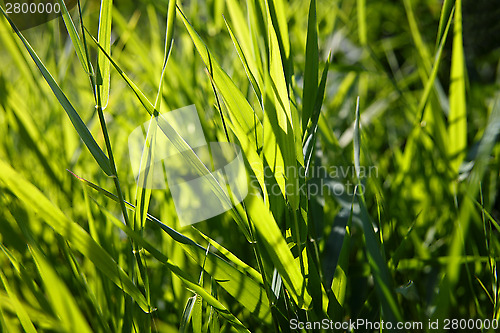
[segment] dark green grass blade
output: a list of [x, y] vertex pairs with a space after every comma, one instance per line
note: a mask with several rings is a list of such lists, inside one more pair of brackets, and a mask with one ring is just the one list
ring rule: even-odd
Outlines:
[[[101, 0], [98, 35], [98, 40], [100, 45], [102, 45], [107, 54], [111, 54], [111, 26], [112, 22], [113, 0]], [[99, 53], [97, 65], [97, 78], [96, 82], [100, 90], [101, 104], [102, 109], [105, 109], [108, 103], [110, 86], [110, 69], [111, 65], [108, 59], [103, 53]]]

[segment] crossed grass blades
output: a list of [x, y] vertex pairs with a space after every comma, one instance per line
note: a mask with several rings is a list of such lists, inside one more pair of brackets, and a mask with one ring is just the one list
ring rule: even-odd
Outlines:
[[[441, 6], [427, 7], [422, 0], [390, 5], [362, 0], [293, 2], [279, 0], [160, 2], [117, 2], [80, 1], [70, 13], [61, 2], [63, 18], [21, 33], [2, 8], [0, 51], [3, 65], [0, 74], [0, 245], [1, 249], [0, 326], [5, 332], [34, 331], [170, 332], [291, 331], [289, 321], [340, 320], [361, 318], [373, 321], [422, 321], [456, 317], [500, 319], [497, 267], [499, 225], [495, 216], [500, 164], [498, 138], [500, 123], [498, 85], [468, 79], [462, 0], [446, 0]], [[126, 150], [128, 133], [148, 118], [190, 104], [196, 104], [208, 141], [230, 141], [241, 146], [249, 177], [256, 180], [249, 196], [227, 213], [181, 230], [169, 192], [147, 190], [150, 174], [139, 175], [139, 187], [133, 178]], [[165, 123], [145, 129], [150, 141], [156, 131], [167, 133], [182, 150], [187, 143]], [[332, 166], [356, 169], [344, 178], [320, 177], [313, 171]], [[184, 158], [202, 173], [207, 169], [189, 148]], [[377, 166], [377, 177], [364, 178], [360, 170], [366, 166]], [[321, 184], [319, 193], [300, 191], [309, 184]], [[153, 158], [153, 149], [144, 150], [143, 161]], [[343, 186], [348, 182], [358, 185], [351, 194]], [[418, 22], [423, 10], [432, 22]], [[224, 195], [215, 179], [212, 183], [215, 192]], [[277, 186], [282, 193], [268, 191]]]

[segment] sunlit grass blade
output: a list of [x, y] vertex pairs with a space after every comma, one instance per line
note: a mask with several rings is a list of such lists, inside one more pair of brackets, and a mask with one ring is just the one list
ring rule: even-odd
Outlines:
[[240, 5], [236, 0], [227, 0], [226, 4], [230, 14], [232, 25], [225, 19], [224, 20], [228, 29], [239, 56], [244, 66], [250, 81], [261, 104], [262, 104], [262, 80], [261, 71], [258, 66], [256, 57], [252, 45], [252, 41], [249, 29]]
[[449, 94], [450, 108], [448, 123], [448, 130], [449, 154], [452, 169], [456, 174], [465, 156], [465, 151], [467, 144], [467, 122], [465, 85], [466, 75], [462, 28], [462, 0], [456, 0], [454, 20], [454, 31], [452, 55], [450, 79], [450, 90]]
[[250, 215], [257, 231], [264, 244], [264, 247], [282, 278], [285, 285], [300, 308], [308, 308], [311, 302], [311, 297], [305, 287], [305, 282], [298, 264], [295, 260], [271, 213], [256, 193], [251, 193], [245, 200]]
[[[113, 216], [109, 212], [105, 211], [106, 216], [112, 221], [114, 225], [122, 230], [127, 236], [136, 241], [138, 245], [142, 247], [152, 255], [156, 259], [166, 266], [174, 274], [190, 289], [201, 296], [208, 304], [212, 306], [227, 320], [232, 323], [237, 330], [241, 332], [248, 332], [244, 325], [222, 304], [201, 286], [186, 272], [179, 266], [174, 263], [166, 256], [162, 253], [139, 234], [124, 224]], [[197, 246], [206, 254], [210, 256], [215, 256], [189, 239], [178, 233], [178, 238], [184, 238], [188, 242]], [[165, 226], [155, 218], [151, 218], [151, 220]], [[227, 280], [222, 280], [221, 283], [234, 281], [230, 278]], [[203, 262], [199, 265], [203, 268]], [[219, 267], [218, 269], [224, 269]], [[209, 274], [211, 273], [207, 270]]]
[[449, 29], [451, 25], [453, 16], [453, 10], [452, 10], [448, 19], [448, 21], [443, 34], [441, 42], [438, 46], [437, 52], [434, 59], [435, 59], [429, 78], [425, 84], [424, 91], [420, 100], [417, 111], [417, 115], [420, 115], [420, 123], [424, 117], [424, 110], [435, 82], [441, 62], [443, 49], [448, 35]]
[[29, 333], [33, 333], [37, 332], [37, 331], [26, 310], [21, 303], [16, 294], [12, 289], [7, 279], [4, 274], [0, 270], [0, 279], [12, 305], [13, 309], [18, 317], [22, 327], [24, 331]]
[[69, 12], [63, 0], [59, 0], [61, 7], [61, 11], [65, 26], [71, 39], [72, 43], [78, 58], [85, 72], [90, 74], [92, 71], [88, 68], [89, 64], [87, 60], [85, 52], [85, 48], [79, 36], [73, 21]]
[[345, 227], [341, 250], [340, 251], [332, 282], [330, 287], [333, 294], [331, 297], [335, 297], [335, 299], [331, 299], [328, 311], [333, 320], [341, 320], [343, 315], [348, 281], [349, 260], [349, 256], [351, 240], [351, 228], [353, 212], [353, 204], [352, 204], [348, 220]]
[[464, 240], [468, 232], [473, 212], [473, 201], [469, 198], [473, 198], [478, 194], [483, 177], [491, 154], [494, 148], [496, 139], [500, 132], [500, 97], [497, 97], [493, 104], [491, 114], [488, 120], [488, 124], [479, 145], [474, 161], [474, 166], [468, 178], [464, 191], [468, 196], [461, 204], [458, 217], [459, 223], [454, 231], [450, 247], [449, 256], [450, 259], [448, 264], [447, 271], [449, 282], [452, 288], [458, 283], [460, 277], [461, 265], [460, 259], [464, 254], [463, 252], [465, 247]]
[[14, 24], [7, 15], [2, 7], [0, 9], [9, 22], [16, 33], [21, 40], [49, 86], [63, 108], [66, 112], [79, 135], [101, 168], [109, 177], [112, 173], [108, 158], [101, 149], [94, 139], [88, 128], [82, 120], [77, 112], [66, 96], [35, 52], [31, 46]]
[[255, 77], [254, 74], [257, 70], [252, 70], [250, 67], [252, 63], [251, 58], [247, 58], [231, 28], [230, 24], [225, 20], [226, 25], [237, 52], [244, 67], [247, 74], [247, 76], [251, 83], [256, 95], [262, 104], [262, 94], [260, 86]]
[[67, 331], [92, 332], [92, 331], [83, 315], [79, 309], [71, 293], [68, 288], [43, 256], [43, 255], [38, 248], [28, 245], [41, 277], [44, 284], [47, 296], [55, 312], [61, 320], [61, 326], [65, 328]]
[[316, 0], [311, 0], [309, 10], [306, 46], [306, 62], [304, 72], [304, 84], [302, 101], [302, 130], [305, 132], [307, 128], [310, 117], [312, 116], [316, 101], [316, 97], [318, 89], [318, 75], [319, 59], [317, 26], [316, 11]]
[[436, 41], [436, 50], [442, 41], [444, 37], [444, 33], [446, 29], [446, 22], [450, 16], [451, 18], [455, 0], [444, 0], [443, 3], [441, 12], [440, 17], [438, 31]]
[[[101, 0], [98, 35], [98, 40], [107, 54], [111, 54], [111, 28], [112, 22], [113, 0]], [[96, 82], [100, 91], [102, 109], [105, 109], [108, 103], [110, 86], [110, 67], [111, 65], [105, 54], [99, 52], [98, 57]]]
[[[166, 120], [163, 116], [159, 115], [156, 118], [158, 125], [164, 134], [177, 150], [186, 163], [189, 163], [200, 176], [206, 176], [209, 185], [220, 201], [231, 208], [231, 213], [237, 222], [239, 226], [245, 227], [246, 221], [238, 212], [234, 206], [230, 198], [217, 180], [188, 144]], [[101, 51], [105, 54], [112, 64], [136, 95], [149, 114], [154, 115], [158, 114], [154, 107], [151, 103], [138, 87], [134, 84], [111, 57], [107, 54], [94, 37], [90, 35], [93, 40]], [[257, 178], [261, 184], [264, 184], [262, 163], [252, 163], [255, 161], [259, 161], [258, 157], [245, 136], [241, 136], [240, 145], [247, 153], [247, 158], [256, 174]], [[242, 231], [248, 236], [246, 229], [242, 227]]]
[[69, 219], [55, 206], [33, 185], [27, 181], [8, 164], [0, 159], [0, 166], [3, 171], [0, 175], [0, 181], [3, 183], [30, 209], [38, 213], [44, 220], [49, 225], [59, 234], [63, 237], [77, 250], [96, 265], [95, 266], [120, 288], [131, 296], [146, 313], [151, 310], [143, 295], [131, 280], [104, 249], [96, 243], [82, 227]]
[[207, 47], [180, 9], [178, 8], [185, 26], [212, 79], [222, 96], [230, 116], [230, 120], [229, 124], [238, 139], [240, 145], [260, 185], [263, 192], [267, 195], [264, 179], [264, 173], [262, 161], [256, 152], [263, 146], [262, 134], [263, 130], [259, 119], [255, 117], [255, 113], [241, 92], [235, 85], [229, 76], [223, 70], [213, 57]]
[[264, 106], [265, 116], [268, 121], [263, 124], [271, 127], [264, 128], [267, 133], [264, 133], [265, 143], [269, 147], [264, 147], [267, 161], [270, 166], [283, 193], [293, 210], [297, 210], [299, 205], [299, 198], [297, 178], [298, 163], [303, 166], [303, 156], [301, 150], [297, 152], [295, 143], [296, 137], [300, 140], [302, 136], [300, 129], [297, 112], [292, 113], [285, 74], [285, 69], [279, 43], [278, 36], [270, 23], [272, 19], [268, 13], [268, 34], [270, 54], [269, 65], [269, 74], [266, 73], [265, 81], [266, 87], [266, 96]]
[[254, 112], [252, 108], [241, 92], [236, 86], [231, 79], [223, 70], [208, 49], [206, 45], [193, 28], [183, 13], [178, 9], [184, 24], [196, 48], [209, 72], [212, 76], [215, 84], [225, 102], [233, 122], [237, 123], [241, 129], [242, 133], [237, 132], [236, 134], [239, 138], [241, 135], [250, 136], [251, 140], [258, 148], [262, 143], [258, 143], [260, 139], [262, 130], [260, 121], [255, 119]]
[[160, 80], [158, 91], [155, 103], [155, 110], [160, 110], [160, 105], [162, 98], [164, 81], [164, 77], [168, 61], [172, 48], [176, 14], [176, 0], [169, 0], [169, 5], [167, 15], [167, 19], [165, 39], [165, 43], [164, 60]]
[[191, 296], [188, 300], [184, 309], [181, 320], [179, 329], [179, 333], [190, 332], [189, 325], [192, 313], [196, 298], [196, 296]]
[[[223, 255], [230, 259], [238, 259], [230, 262], [211, 252], [207, 254], [207, 250], [189, 238], [171, 228], [150, 214], [147, 214], [147, 219], [156, 224], [164, 231], [201, 267], [209, 274], [216, 279], [227, 292], [232, 295], [246, 308], [262, 320], [266, 322], [270, 321], [270, 315], [269, 302], [262, 286], [262, 277], [255, 272], [250, 266], [246, 265], [233, 254], [222, 248], [213, 240], [206, 236], [202, 235], [208, 241], [221, 251]], [[106, 213], [111, 220], [130, 237], [134, 239], [160, 261], [166, 258], [150, 245], [143, 238], [127, 228], [108, 213]], [[78, 180], [114, 201], [119, 202], [117, 196], [94, 184], [72, 173]], [[138, 209], [133, 205], [125, 202], [130, 209]]]

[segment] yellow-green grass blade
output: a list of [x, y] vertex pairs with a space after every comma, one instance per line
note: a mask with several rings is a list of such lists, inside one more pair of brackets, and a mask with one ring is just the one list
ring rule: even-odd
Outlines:
[[236, 265], [237, 269], [244, 272], [251, 277], [256, 281], [261, 284], [263, 283], [262, 277], [259, 272], [252, 267], [248, 265], [236, 256], [226, 248], [197, 229], [194, 229], [205, 241], [209, 242], [211, 246], [215, 248], [225, 257], [233, 264]]
[[277, 42], [279, 46], [281, 61], [283, 65], [283, 74], [286, 82], [287, 88], [291, 85], [292, 65], [292, 60], [290, 57], [290, 44], [285, 4], [283, 0], [266, 0], [267, 5], [268, 25], [267, 23], [268, 29], [272, 26], [277, 38]]
[[[113, 0], [101, 0], [98, 35], [99, 44], [103, 47], [107, 54], [111, 54], [111, 30], [112, 22]], [[111, 65], [105, 54], [99, 52], [98, 56], [97, 69], [97, 75], [96, 82], [100, 90], [101, 104], [102, 109], [105, 109], [108, 104], [110, 85], [110, 67]]]
[[455, 14], [454, 19], [454, 31], [451, 66], [450, 81], [450, 88], [449, 97], [450, 109], [448, 123], [448, 152], [451, 162], [451, 168], [456, 174], [465, 156], [465, 151], [467, 144], [467, 125], [466, 102], [465, 82], [466, 78], [462, 28], [462, 0], [456, 0]]
[[45, 286], [46, 293], [50, 303], [54, 311], [61, 320], [60, 324], [66, 331], [92, 332], [92, 331], [80, 310], [68, 288], [47, 261], [44, 257], [40, 250], [33, 246], [28, 245], [31, 254], [36, 264], [42, 281]]
[[357, 15], [358, 29], [358, 33], [360, 44], [364, 46], [365, 45], [367, 44], [367, 29], [366, 8], [366, 0], [356, 0], [357, 6]]
[[477, 155], [474, 160], [474, 166], [468, 178], [464, 191], [467, 195], [461, 203], [457, 221], [457, 225], [454, 229], [451, 245], [449, 251], [449, 258], [447, 268], [447, 277], [452, 290], [459, 280], [460, 276], [460, 266], [462, 262], [461, 258], [465, 257], [464, 248], [464, 241], [468, 232], [470, 223], [472, 218], [474, 201], [470, 198], [476, 198], [488, 164], [492, 152], [495, 146], [495, 139], [500, 133], [500, 97], [497, 96], [493, 105], [491, 113], [487, 123], [488, 123], [477, 150]]
[[190, 332], [189, 327], [191, 316], [195, 304], [196, 296], [191, 296], [188, 300], [184, 309], [181, 320], [179, 329], [179, 333]]
[[155, 110], [160, 110], [160, 105], [162, 98], [165, 71], [172, 48], [173, 42], [174, 27], [176, 14], [176, 0], [169, 0], [169, 5], [167, 15], [166, 34], [165, 39], [165, 43], [164, 60], [160, 80], [159, 87], [155, 103]]
[[[265, 116], [268, 121], [266, 124], [272, 128], [266, 128], [267, 136], [265, 132], [266, 144], [273, 149], [270, 151], [265, 147], [267, 162], [271, 167], [284, 195], [290, 204], [293, 210], [297, 210], [299, 205], [299, 197], [297, 180], [298, 170], [298, 162], [303, 166], [303, 156], [301, 152], [297, 154], [295, 142], [295, 132], [297, 132], [299, 138], [301, 138], [300, 124], [297, 117], [293, 117], [290, 105], [286, 80], [284, 74], [284, 66], [282, 59], [277, 36], [271, 24], [268, 24], [268, 33], [270, 53], [269, 76], [265, 81], [266, 85], [266, 97], [264, 105]], [[268, 22], [271, 22], [271, 18], [268, 13]]]
[[193, 326], [193, 333], [202, 333], [202, 309], [203, 311], [202, 303], [202, 299], [200, 295], [196, 294], [195, 299], [195, 303], [193, 309], [191, 318]]
[[446, 22], [450, 16], [451, 18], [455, 0], [444, 0], [440, 16], [438, 31], [436, 41], [436, 50], [441, 42], [442, 42], [443, 38], [446, 39], [446, 37], [444, 37], [444, 33], [446, 29]]
[[239, 57], [245, 69], [245, 71], [250, 82], [258, 99], [262, 104], [262, 94], [260, 86], [255, 77], [254, 73], [258, 74], [256, 70], [253, 70], [249, 67], [253, 64], [255, 66], [252, 56], [247, 57], [236, 37], [233, 32], [229, 23], [225, 20], [224, 20], [230, 35]]
[[5, 290], [7, 292], [8, 298], [12, 304], [13, 309], [17, 316], [25, 332], [32, 333], [38, 332], [37, 331], [29, 315], [14, 291], [12, 289], [7, 279], [1, 270], [0, 272], [0, 280], [1, 280]]
[[228, 75], [223, 70], [213, 57], [207, 47], [186, 18], [182, 12], [178, 8], [185, 26], [195, 46], [209, 71], [211, 78], [222, 96], [230, 116], [231, 121], [228, 123], [236, 136], [248, 162], [258, 181], [263, 192], [267, 193], [264, 180], [264, 173], [262, 161], [256, 152], [263, 146], [262, 137], [263, 130], [260, 121], [255, 115], [254, 111], [239, 89], [235, 85]]
[[332, 296], [328, 308], [328, 312], [333, 320], [342, 320], [343, 314], [348, 281], [349, 259], [351, 240], [351, 228], [354, 203], [354, 196], [352, 201], [349, 217], [345, 229], [345, 233], [343, 238], [342, 245], [335, 270], [333, 279], [331, 285]]
[[[318, 124], [320, 119], [321, 111], [321, 107], [323, 102], [328, 72], [331, 60], [331, 52], [327, 59], [322, 75], [319, 87], [316, 96], [315, 103], [311, 120], [311, 126], [307, 130], [305, 134], [303, 146], [304, 154], [304, 162], [305, 172], [306, 178], [309, 173], [314, 149], [316, 143], [317, 135]], [[343, 83], [349, 78], [347, 76]]]
[[419, 123], [423, 120], [424, 116], [424, 110], [435, 82], [441, 61], [441, 57], [448, 34], [452, 22], [453, 14], [453, 9], [448, 17], [448, 21], [445, 27], [444, 33], [443, 33], [441, 42], [440, 42], [434, 59], [435, 59], [429, 78], [425, 84], [424, 91], [420, 100], [417, 111], [417, 115], [420, 115]]
[[307, 309], [311, 302], [311, 297], [306, 289], [305, 280], [301, 272], [298, 262], [296, 262], [273, 216], [257, 193], [250, 193], [245, 200], [246, 205], [252, 221], [263, 243], [264, 247], [283, 280], [284, 284], [299, 307]]
[[85, 52], [85, 48], [81, 40], [75, 27], [74, 23], [68, 10], [63, 0], [59, 0], [61, 7], [61, 11], [63, 20], [69, 35], [78, 58], [85, 72], [89, 74], [92, 72], [89, 69], [89, 64], [86, 57]]
[[225, 20], [232, 39], [236, 47], [241, 60], [244, 61], [244, 66], [248, 68], [247, 72], [250, 80], [259, 99], [262, 104], [262, 92], [261, 94], [262, 80], [261, 71], [259, 71], [255, 54], [255, 50], [253, 49], [252, 38], [240, 4], [235, 0], [227, 0], [226, 3], [230, 16], [232, 24], [230, 28], [227, 19]]
[[[59, 327], [59, 322], [53, 317], [42, 311], [43, 310], [36, 309], [30, 304], [20, 301], [21, 305], [27, 313], [32, 322], [37, 324], [36, 325], [39, 329], [39, 331], [43, 329], [53, 329]], [[8, 310], [9, 312], [16, 313], [16, 306], [15, 302], [9, 297], [7, 293], [0, 291], [0, 316], [2, 311], [3, 310]], [[18, 326], [13, 324], [11, 328], [7, 327], [7, 332], [15, 332]], [[25, 329], [26, 332], [33, 332], [28, 329]]]
[[107, 58], [123, 79], [132, 90], [146, 110], [150, 115], [153, 115], [155, 110], [153, 105], [146, 96], [137, 86], [111, 57], [99, 43], [90, 33], [86, 28], [86, 33], [90, 36], [99, 49]]
[[[248, 233], [244, 227], [247, 223], [233, 205], [230, 198], [223, 189], [219, 183], [208, 169], [199, 158], [193, 150], [169, 123], [161, 116], [143, 93], [125, 73], [121, 69], [118, 65], [105, 51], [93, 36], [90, 35], [93, 40], [99, 48], [101, 52], [105, 53], [110, 62], [119, 73], [133, 91], [147, 111], [151, 115], [157, 114], [157, 122], [159, 127], [168, 139], [181, 154], [185, 161], [195, 168], [195, 171], [201, 176], [205, 176], [208, 181], [211, 188], [221, 201], [231, 207], [230, 212], [249, 240]], [[263, 168], [254, 149], [253, 151], [245, 135], [241, 137], [240, 145], [245, 152], [250, 165], [253, 169], [262, 187], [264, 183]]]
[[319, 61], [318, 38], [318, 34], [316, 14], [316, 0], [311, 0], [309, 9], [307, 34], [306, 43], [306, 55], [305, 53], [306, 60], [304, 72], [304, 82], [302, 102], [302, 129], [304, 133], [307, 129], [309, 120], [312, 116], [315, 105], [318, 88], [318, 73]]
[[[249, 266], [245, 264], [232, 253], [218, 246], [215, 247], [222, 250], [221, 253], [229, 259], [231, 259], [231, 264], [219, 256], [207, 251], [206, 249], [187, 237], [166, 225], [152, 215], [147, 214], [147, 219], [157, 225], [171, 237], [176, 243], [180, 244], [183, 250], [201, 267], [217, 281], [227, 292], [235, 297], [242, 305], [259, 318], [265, 322], [270, 322], [270, 316], [269, 301], [262, 286], [262, 277]], [[104, 211], [110, 220], [130, 237], [138, 242], [138, 245], [142, 246], [158, 259], [163, 262], [165, 256], [161, 254], [144, 239], [140, 235], [136, 235], [133, 230], [130, 230], [114, 217], [106, 211]], [[73, 174], [80, 181], [114, 201], [119, 202], [117, 196], [85, 179]], [[201, 235], [212, 244], [216, 245], [218, 243], [204, 235]], [[128, 207], [132, 209], [138, 209], [133, 205], [125, 201]]]
[[182, 11], [178, 9], [184, 24], [196, 48], [213, 79], [216, 86], [224, 100], [230, 115], [231, 120], [237, 123], [241, 129], [242, 133], [236, 133], [238, 138], [243, 135], [250, 137], [252, 142], [255, 142], [257, 148], [263, 144], [257, 142], [261, 139], [262, 128], [259, 120], [254, 117], [254, 112], [252, 108], [241, 92], [230, 78], [224, 71], [215, 59], [203, 41], [194, 29]]
[[87, 258], [94, 263], [97, 268], [121, 289], [132, 297], [145, 312], [149, 312], [150, 308], [143, 295], [122, 269], [104, 249], [95, 242], [92, 238], [82, 227], [65, 216], [64, 213], [51, 203], [40, 191], [40, 190], [26, 180], [9, 165], [0, 159], [0, 167], [3, 171], [0, 175], [0, 181], [6, 185], [25, 206], [33, 211], [38, 213], [41, 218], [59, 234], [70, 243], [71, 246], [80, 252]]
[[7, 15], [2, 6], [0, 8], [3, 14], [9, 22], [16, 33], [23, 43], [26, 49], [32, 58], [44, 78], [49, 85], [52, 91], [67, 114], [79, 135], [101, 168], [108, 176], [112, 175], [111, 167], [108, 158], [104, 153], [96, 142], [89, 130], [75, 109], [59, 86], [31, 46]]
[[[112, 221], [114, 225], [121, 229], [124, 233], [147, 251], [156, 259], [165, 265], [190, 289], [201, 296], [208, 304], [212, 306], [227, 320], [233, 324], [235, 328], [242, 332], [247, 332], [245, 326], [223, 305], [200, 285], [194, 281], [192, 277], [180, 267], [174, 263], [166, 256], [162, 253], [139, 234], [124, 224], [107, 211], [103, 210], [106, 216]], [[198, 245], [188, 238], [174, 231], [177, 234], [174, 239], [179, 243], [181, 238], [185, 243], [198, 247], [203, 253], [202, 259], [207, 253], [206, 249]], [[228, 263], [225, 267], [218, 267], [215, 272], [223, 274], [225, 273], [217, 270], [231, 269]], [[167, 227], [162, 230], [168, 229], [168, 227], [155, 218], [151, 218], [153, 222], [159, 223], [161, 227]], [[245, 289], [250, 286], [244, 283], [239, 285], [240, 289], [243, 285]], [[224, 286], [223, 282], [230, 274], [225, 276], [223, 280], [218, 282]], [[209, 252], [207, 258], [217, 256]], [[205, 268], [201, 259], [200, 267]], [[238, 298], [248, 297], [249, 293], [245, 296], [241, 295]], [[228, 282], [234, 282], [230, 276]], [[207, 270], [210, 275], [212, 273]], [[254, 292], [252, 288], [249, 289]]]
[[431, 69], [431, 57], [427, 46], [424, 41], [417, 24], [412, 6], [409, 0], [403, 0], [410, 28], [411, 33], [417, 50], [420, 56], [420, 58], [424, 66], [426, 73], [429, 73]]

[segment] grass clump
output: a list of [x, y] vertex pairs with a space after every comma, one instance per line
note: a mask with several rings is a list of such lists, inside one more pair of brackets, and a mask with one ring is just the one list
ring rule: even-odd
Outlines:
[[[500, 320], [497, 268], [499, 219], [500, 109], [498, 87], [498, 45], [484, 46], [480, 57], [470, 41], [473, 13], [465, 13], [466, 0], [447, 0], [439, 7], [420, 0], [390, 4], [380, 1], [337, 1], [229, 0], [148, 2], [80, 1], [69, 11], [61, 0], [62, 17], [30, 30], [19, 31], [1, 3], [0, 56], [5, 64], [0, 74], [0, 248], [0, 327], [6, 331], [224, 332], [228, 331], [253, 332], [328, 331], [332, 328], [297, 327], [296, 323], [317, 322], [339, 323], [360, 318], [370, 322], [422, 322], [422, 331], [431, 331], [427, 323], [437, 321], [443, 330], [446, 318]], [[226, 213], [187, 227], [180, 224], [171, 187], [164, 190], [147, 189], [153, 173], [141, 173], [136, 184], [127, 148], [129, 133], [149, 119], [152, 126], [144, 129], [150, 144], [142, 157], [143, 164], [155, 157], [154, 134], [167, 134], [190, 167], [203, 176], [210, 168], [174, 127], [157, 115], [195, 104], [206, 142], [230, 142], [240, 147], [250, 192], [240, 204], [214, 176], [207, 181], [217, 197], [231, 206]]]

